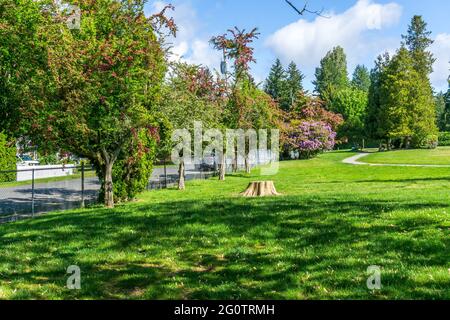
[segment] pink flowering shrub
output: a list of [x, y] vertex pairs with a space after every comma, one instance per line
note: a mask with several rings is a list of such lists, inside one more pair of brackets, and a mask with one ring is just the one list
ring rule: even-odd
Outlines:
[[336, 133], [328, 123], [320, 121], [306, 121], [308, 120], [300, 122], [291, 128], [291, 132], [289, 136], [289, 143], [293, 149], [299, 151], [300, 158], [308, 159], [313, 157], [324, 151], [332, 150], [336, 143]]

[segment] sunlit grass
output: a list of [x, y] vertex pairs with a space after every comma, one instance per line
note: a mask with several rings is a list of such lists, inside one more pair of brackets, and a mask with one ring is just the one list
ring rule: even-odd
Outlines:
[[382, 152], [374, 153], [364, 158], [364, 162], [370, 163], [391, 164], [416, 164], [423, 165], [421, 164], [430, 165], [450, 165], [450, 147], [438, 147], [440, 148], [429, 150], [402, 150], [386, 152]]
[[[144, 193], [137, 202], [119, 206], [111, 211], [101, 208], [47, 214], [38, 218], [0, 226], [0, 299], [44, 298], [49, 299], [92, 299], [96, 298], [147, 299], [255, 299], [411, 299], [450, 299], [450, 191], [449, 186], [450, 168], [408, 168], [353, 166], [342, 164], [341, 160], [353, 154], [345, 152], [336, 152], [323, 155], [314, 160], [285, 162], [276, 176], [260, 177], [256, 171], [249, 176], [242, 174], [230, 177], [224, 182], [213, 180], [187, 182], [187, 191], [165, 190]], [[251, 180], [274, 180], [281, 197], [256, 199], [241, 198], [240, 194]], [[382, 291], [369, 291], [366, 286], [366, 269], [373, 264], [382, 268]], [[69, 265], [78, 265], [81, 269], [81, 290], [69, 290], [65, 287], [67, 278], [66, 270]]]

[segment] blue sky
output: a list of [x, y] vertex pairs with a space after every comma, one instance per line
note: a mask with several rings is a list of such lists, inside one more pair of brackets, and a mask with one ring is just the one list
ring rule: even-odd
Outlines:
[[[252, 65], [252, 73], [257, 81], [263, 81], [267, 75], [273, 60], [278, 57], [286, 64], [293, 60], [306, 76], [305, 87], [312, 91], [311, 82], [314, 78], [314, 71], [324, 54], [338, 44], [343, 46], [348, 56], [349, 74], [357, 64], [366, 64], [370, 69], [376, 56], [385, 51], [394, 52], [400, 46], [401, 34], [405, 34], [412, 15], [419, 14], [424, 17], [435, 41], [432, 50], [437, 59], [431, 79], [436, 90], [446, 90], [450, 66], [450, 20], [448, 16], [450, 9], [450, 0], [438, 0], [321, 0], [309, 1], [309, 8], [316, 10], [324, 9], [329, 19], [320, 18], [309, 13], [302, 17], [297, 14], [282, 0], [166, 0], [164, 1], [151, 1], [148, 8], [149, 12], [158, 10], [167, 3], [172, 3], [176, 8], [172, 14], [180, 30], [178, 36], [173, 41], [173, 59], [180, 59], [193, 63], [206, 65], [212, 68], [218, 68], [220, 61], [220, 54], [214, 51], [207, 41], [214, 35], [221, 34], [234, 26], [247, 29], [258, 27], [261, 35], [254, 45], [257, 64]], [[290, 0], [299, 7], [303, 6], [305, 0]]]

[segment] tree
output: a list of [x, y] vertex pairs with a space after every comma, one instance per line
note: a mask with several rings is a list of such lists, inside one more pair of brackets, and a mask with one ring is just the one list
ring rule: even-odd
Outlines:
[[37, 79], [43, 77], [47, 68], [47, 47], [41, 36], [41, 26], [47, 24], [49, 17], [42, 14], [44, 3], [40, 1], [22, 0], [15, 1], [7, 0], [0, 0], [0, 129], [7, 131], [9, 136], [19, 137], [27, 132], [21, 125], [23, 117], [20, 107], [27, 104], [25, 100], [35, 88]]
[[[47, 50], [48, 76], [40, 79], [38, 95], [31, 95], [27, 105], [22, 110], [31, 131], [40, 145], [50, 142], [69, 152], [89, 159], [97, 169], [104, 193], [104, 202], [107, 207], [114, 207], [113, 186], [113, 167], [124, 150], [141, 145], [139, 137], [145, 135], [147, 139], [158, 139], [158, 120], [152, 111], [161, 98], [160, 90], [166, 70], [164, 49], [156, 34], [156, 20], [161, 21], [161, 14], [149, 17], [145, 17], [144, 10], [145, 0], [123, 1], [96, 1], [83, 0], [78, 2], [82, 16], [80, 29], [71, 30], [65, 25], [66, 18], [60, 14], [60, 7], [56, 5], [48, 7], [46, 12], [50, 12], [51, 22], [41, 29]], [[176, 31], [170, 20], [164, 20], [171, 31]]]
[[[0, 171], [5, 171], [16, 170], [16, 146], [13, 140], [7, 137], [7, 136], [4, 132], [0, 131]], [[8, 172], [6, 173], [0, 173], [0, 182], [5, 182], [14, 181], [17, 175], [13, 172]]]
[[387, 119], [385, 119], [385, 115], [381, 107], [380, 94], [382, 81], [382, 77], [390, 61], [390, 57], [388, 53], [378, 56], [375, 62], [375, 66], [370, 73], [370, 83], [368, 95], [368, 103], [365, 121], [365, 132], [368, 137], [375, 140], [380, 140], [387, 139]]
[[427, 23], [423, 20], [422, 16], [415, 15], [412, 19], [410, 24], [406, 35], [402, 35], [403, 40], [404, 40], [403, 44], [407, 47], [411, 55], [414, 62], [414, 67], [417, 72], [424, 77], [428, 77], [432, 73], [433, 69], [433, 64], [436, 60], [431, 52], [426, 50], [435, 42], [430, 38], [432, 32], [427, 30]]
[[445, 131], [447, 130], [448, 122], [448, 118], [449, 114], [447, 113], [446, 106], [446, 100], [445, 102], [446, 95], [442, 92], [440, 92], [435, 95], [435, 104], [437, 120], [437, 124], [440, 131]]
[[303, 81], [305, 77], [297, 67], [297, 65], [293, 62], [291, 62], [288, 67], [286, 72], [287, 76], [286, 81], [286, 96], [284, 100], [287, 100], [286, 104], [288, 108], [281, 106], [282, 109], [286, 111], [293, 105], [298, 93], [304, 91], [303, 85]]
[[428, 85], [428, 78], [424, 78], [415, 68], [415, 63], [412, 57], [406, 48], [402, 47], [391, 60], [384, 73], [381, 78], [380, 95], [381, 110], [384, 114], [387, 128], [387, 135], [389, 139], [399, 139], [401, 144], [407, 148], [412, 145], [414, 147], [433, 147], [437, 142], [437, 136], [436, 117], [434, 105], [434, 101], [431, 89]]
[[[250, 86], [255, 86], [254, 82], [249, 73], [250, 68], [250, 64], [256, 62], [254, 55], [254, 49], [251, 45], [254, 40], [258, 38], [259, 34], [256, 27], [249, 32], [235, 28], [231, 29], [225, 34], [213, 37], [210, 41], [214, 48], [223, 52], [225, 59], [233, 60], [233, 72], [229, 81], [230, 87], [226, 90], [227, 102], [222, 120], [223, 127], [233, 129], [243, 129], [248, 127], [247, 118], [247, 113], [252, 111], [252, 105], [247, 103], [248, 99], [242, 99], [242, 90]], [[220, 168], [219, 179], [224, 180], [225, 176], [225, 157], [222, 157], [222, 162], [219, 167]], [[234, 157], [233, 170], [237, 171], [237, 145], [234, 151]]]
[[329, 109], [334, 112], [342, 115], [344, 119], [344, 123], [340, 127], [338, 131], [338, 135], [340, 139], [348, 140], [356, 146], [364, 138], [364, 122], [367, 109], [368, 99], [368, 93], [356, 88], [347, 88], [339, 91], [334, 96]]
[[[214, 77], [209, 70], [205, 67], [183, 63], [174, 63], [171, 68], [168, 78], [164, 87], [164, 100], [160, 106], [160, 112], [164, 114], [169, 120], [173, 129], [185, 129], [189, 131], [192, 137], [195, 122], [201, 122], [204, 129], [220, 128], [223, 115], [224, 95], [225, 86], [218, 76]], [[184, 179], [185, 171], [185, 164], [182, 157], [180, 157], [179, 170], [179, 181], [178, 188], [181, 190], [185, 189]], [[171, 146], [167, 149], [171, 149], [172, 145]]]
[[352, 80], [351, 85], [355, 88], [362, 91], [367, 92], [369, 91], [369, 88], [371, 83], [370, 74], [367, 68], [363, 65], [357, 65], [357, 66], [354, 71]]
[[342, 47], [338, 46], [331, 51], [327, 53], [325, 57], [321, 60], [320, 65], [316, 70], [315, 75], [316, 79], [313, 83], [315, 86], [315, 91], [320, 95], [321, 99], [328, 103], [332, 99], [332, 95], [337, 91], [345, 88], [349, 86], [346, 55]]
[[287, 76], [282, 64], [280, 60], [276, 59], [275, 63], [272, 66], [268, 77], [265, 82], [264, 87], [264, 91], [272, 97], [276, 101], [282, 104], [283, 102], [286, 89], [285, 84], [286, 86], [286, 80]]

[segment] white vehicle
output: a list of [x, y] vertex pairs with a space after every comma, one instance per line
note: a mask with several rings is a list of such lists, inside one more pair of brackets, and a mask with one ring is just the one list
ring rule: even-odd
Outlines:
[[21, 155], [23, 156], [17, 156], [17, 163], [21, 165], [30, 166], [39, 165], [39, 161], [37, 160], [33, 160], [30, 156], [26, 155]]

